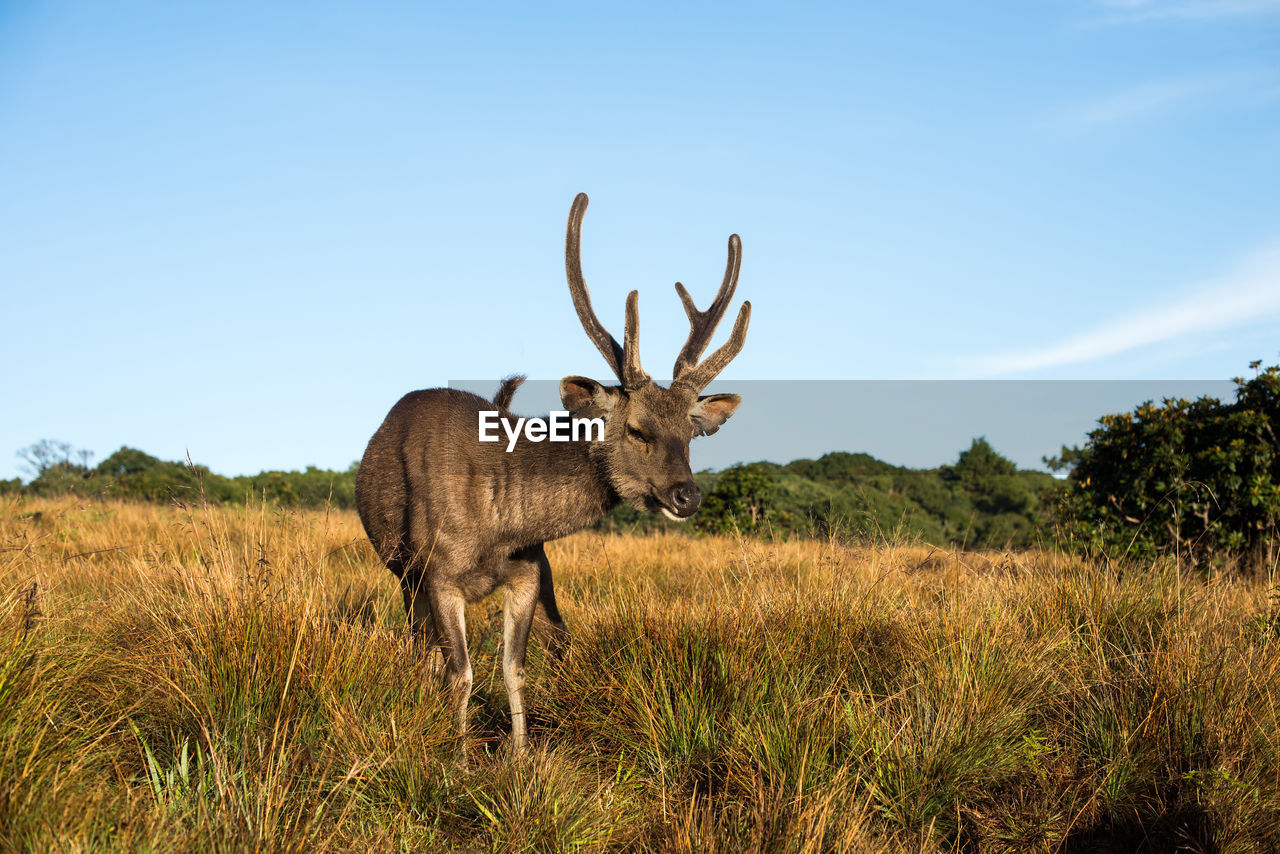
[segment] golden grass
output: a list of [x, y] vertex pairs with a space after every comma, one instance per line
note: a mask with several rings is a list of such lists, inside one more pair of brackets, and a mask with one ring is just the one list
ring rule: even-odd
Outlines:
[[530, 666], [533, 757], [518, 762], [507, 755], [505, 697], [498, 668], [500, 598], [474, 605], [467, 616], [477, 682], [469, 770], [453, 768], [454, 737], [431, 657], [404, 634], [399, 590], [369, 549], [354, 513], [0, 498], [0, 850], [557, 850], [794, 851], [1256, 850], [1276, 848], [1280, 837], [1280, 628], [1267, 578], [1181, 576], [1170, 566], [1105, 568], [1052, 553], [961, 553], [911, 544], [580, 534], [549, 545], [561, 607], [575, 637], [566, 660], [555, 666], [535, 651]]

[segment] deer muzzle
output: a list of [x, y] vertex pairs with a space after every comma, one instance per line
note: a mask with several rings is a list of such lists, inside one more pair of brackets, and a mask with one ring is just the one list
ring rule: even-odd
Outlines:
[[687, 481], [675, 485], [668, 494], [666, 503], [677, 517], [681, 519], [687, 518], [697, 511], [701, 502], [701, 492], [693, 481]]

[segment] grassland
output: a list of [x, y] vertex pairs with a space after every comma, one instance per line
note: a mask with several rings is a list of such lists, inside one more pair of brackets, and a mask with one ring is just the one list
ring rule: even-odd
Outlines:
[[499, 601], [479, 603], [468, 614], [477, 685], [469, 768], [458, 770], [447, 704], [433, 677], [434, 659], [404, 634], [398, 592], [367, 546], [354, 513], [63, 500], [0, 499], [0, 851], [337, 850], [1001, 851], [1276, 850], [1280, 836], [1280, 623], [1268, 578], [1180, 576], [1174, 564], [1118, 568], [1083, 564], [1058, 554], [947, 552], [904, 543], [776, 542], [711, 537], [578, 535], [550, 546], [561, 605], [576, 637], [559, 665], [534, 652], [530, 666], [533, 756], [517, 761], [507, 753], [505, 699], [498, 669]]

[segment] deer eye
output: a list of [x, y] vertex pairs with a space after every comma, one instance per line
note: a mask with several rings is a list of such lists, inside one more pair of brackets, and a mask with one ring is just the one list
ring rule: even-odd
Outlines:
[[642, 443], [648, 443], [648, 439], [643, 432], [636, 428], [629, 425], [627, 427], [627, 433], [628, 437]]

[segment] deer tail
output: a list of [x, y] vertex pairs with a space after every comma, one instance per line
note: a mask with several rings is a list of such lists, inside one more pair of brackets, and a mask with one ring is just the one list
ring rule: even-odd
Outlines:
[[509, 411], [511, 402], [518, 387], [526, 380], [526, 376], [522, 375], [513, 375], [502, 380], [500, 387], [493, 400], [493, 402], [499, 410]]

